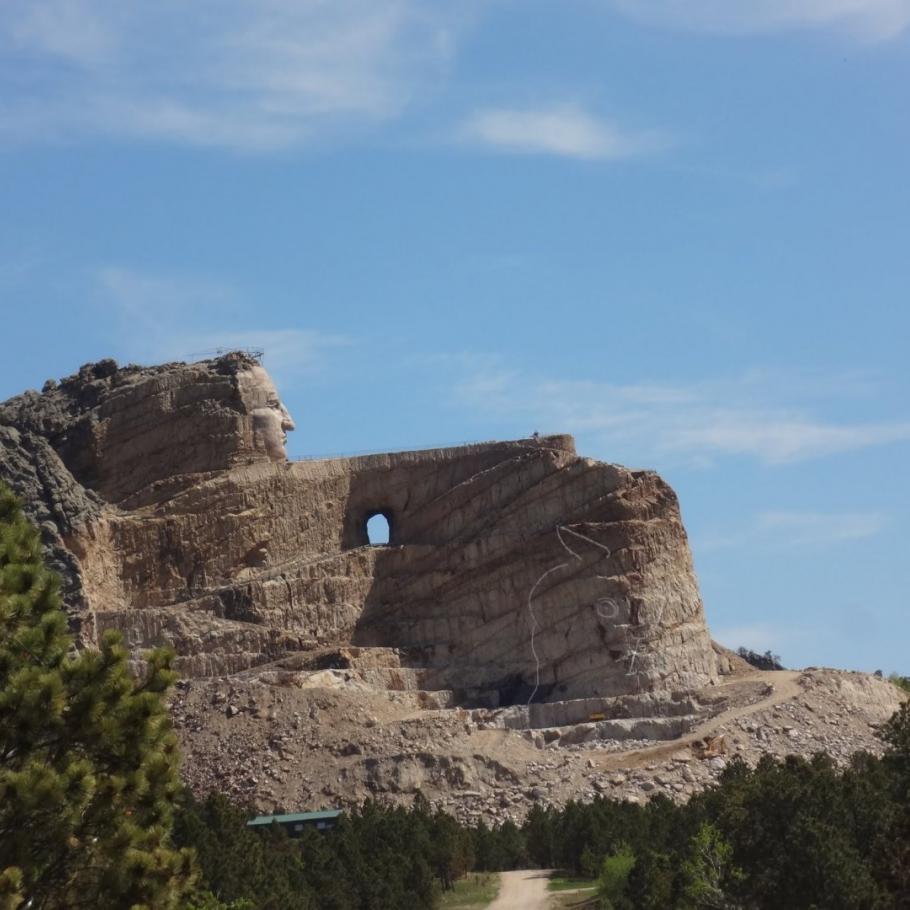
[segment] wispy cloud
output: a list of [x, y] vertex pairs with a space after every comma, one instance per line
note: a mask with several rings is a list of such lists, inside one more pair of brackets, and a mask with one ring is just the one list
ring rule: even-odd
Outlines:
[[203, 352], [212, 352], [242, 349], [262, 352], [264, 365], [275, 375], [288, 375], [292, 373], [309, 372], [325, 366], [327, 354], [330, 350], [348, 346], [352, 343], [350, 337], [294, 328], [267, 330], [252, 328], [239, 331], [196, 335], [190, 342]]
[[772, 32], [785, 29], [816, 28], [836, 29], [865, 40], [886, 40], [899, 36], [910, 24], [910, 0], [739, 0], [735, 3], [728, 0], [606, 0], [607, 4], [630, 18], [647, 24], [685, 29], [730, 33]]
[[757, 519], [757, 528], [760, 532], [774, 536], [786, 544], [793, 546], [814, 545], [859, 540], [875, 536], [887, 525], [887, 517], [878, 513], [830, 513], [787, 511], [768, 511], [760, 514]]
[[154, 273], [116, 265], [107, 265], [97, 269], [93, 276], [97, 288], [105, 302], [113, 305], [118, 319], [136, 335], [150, 333], [154, 338], [161, 328], [180, 318], [190, 316], [197, 309], [221, 309], [235, 307], [241, 299], [235, 289], [224, 283], [195, 275]]
[[787, 550], [815, 549], [872, 538], [881, 533], [888, 526], [888, 515], [871, 512], [830, 512], [777, 510], [758, 513], [746, 527], [707, 534], [693, 540], [693, 549], [698, 554], [734, 549]]
[[9, 135], [67, 137], [87, 133], [151, 137], [184, 143], [255, 151], [287, 148], [310, 141], [316, 134], [351, 123], [376, 122], [399, 114], [423, 88], [445, 72], [470, 3], [456, 11], [416, 0], [269, 0], [252, 4], [241, 0], [198, 0], [191, 4], [170, 0], [149, 4], [122, 3], [116, 0], [13, 0], [0, 8], [0, 48], [7, 100], [0, 108], [2, 131]]
[[603, 450], [652, 461], [674, 459], [705, 466], [722, 457], [750, 457], [771, 465], [799, 461], [910, 440], [910, 418], [866, 423], [822, 417], [822, 405], [850, 394], [868, 393], [870, 379], [852, 374], [828, 378], [827, 387], [818, 375], [789, 374], [786, 378], [765, 370], [747, 371], [737, 376], [695, 383], [640, 382], [623, 384], [598, 381], [561, 380], [527, 374], [509, 368], [497, 359], [470, 355], [441, 362], [452, 376], [454, 401], [476, 412], [545, 429], [581, 433], [600, 442]]
[[593, 160], [618, 160], [650, 153], [668, 147], [670, 138], [656, 132], [632, 131], [597, 117], [574, 104], [536, 109], [486, 109], [475, 112], [466, 119], [459, 130], [459, 137], [464, 141], [493, 148], [502, 152], [550, 155]]
[[710, 452], [726, 455], [753, 455], [768, 463], [782, 463], [861, 449], [910, 439], [910, 420], [884, 423], [851, 423], [839, 424], [784, 411], [778, 412], [771, 410], [747, 412], [729, 408], [720, 407], [693, 413], [697, 422], [687, 426], [676, 426], [664, 440], [667, 451], [690, 452]]
[[107, 266], [98, 270], [94, 276], [98, 305], [103, 308], [112, 330], [112, 337], [120, 355], [145, 362], [200, 359], [226, 350], [251, 349], [263, 352], [265, 366], [278, 378], [289, 378], [299, 373], [316, 371], [325, 366], [330, 351], [351, 344], [347, 336], [325, 333], [297, 327], [265, 328], [255, 325], [251, 317], [255, 311], [244, 294], [229, 284], [193, 275], [155, 274], [117, 266]]

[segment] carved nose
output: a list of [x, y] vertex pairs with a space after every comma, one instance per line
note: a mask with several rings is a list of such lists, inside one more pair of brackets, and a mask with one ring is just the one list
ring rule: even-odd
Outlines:
[[285, 407], [281, 406], [281, 428], [286, 432], [294, 431], [296, 428], [295, 422]]

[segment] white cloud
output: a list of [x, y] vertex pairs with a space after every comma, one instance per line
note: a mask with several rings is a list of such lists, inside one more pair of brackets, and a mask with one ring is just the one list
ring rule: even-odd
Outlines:
[[328, 350], [349, 345], [352, 341], [346, 336], [325, 334], [320, 332], [290, 328], [271, 330], [251, 328], [232, 332], [203, 334], [194, 337], [190, 342], [203, 352], [212, 352], [238, 350], [251, 350], [263, 353], [262, 363], [274, 376], [287, 375], [321, 368], [325, 362], [325, 356]]
[[509, 109], [490, 109], [477, 111], [464, 122], [459, 132], [464, 141], [492, 147], [505, 152], [552, 155], [586, 159], [612, 160], [633, 157], [661, 149], [668, 144], [667, 139], [658, 133], [629, 131], [596, 117], [576, 106], [565, 105], [555, 107], [523, 110]]
[[876, 446], [910, 439], [910, 422], [836, 424], [781, 411], [744, 411], [728, 408], [695, 412], [692, 426], [677, 425], [672, 432], [665, 435], [665, 446], [668, 451], [689, 452], [701, 451], [727, 455], [753, 455], [772, 465]]
[[197, 276], [153, 274], [116, 266], [108, 266], [98, 270], [94, 277], [100, 305], [108, 318], [118, 355], [143, 362], [199, 359], [229, 350], [248, 349], [263, 352], [263, 363], [277, 379], [322, 369], [329, 351], [350, 344], [348, 337], [293, 327], [266, 329], [255, 325], [256, 310], [241, 292], [229, 285]]
[[876, 513], [831, 513], [780, 511], [762, 512], [757, 518], [756, 525], [758, 532], [773, 538], [787, 546], [810, 546], [858, 540], [876, 536], [887, 524], [886, 516]]
[[705, 467], [722, 457], [751, 457], [771, 466], [910, 440], [910, 419], [864, 422], [822, 417], [818, 412], [830, 401], [844, 401], [849, 380], [854, 382], [856, 395], [869, 392], [869, 379], [853, 374], [828, 380], [828, 402], [823, 399], [824, 385], [819, 376], [788, 374], [786, 380], [767, 371], [749, 371], [726, 379], [694, 383], [626, 383], [556, 380], [509, 369], [496, 359], [470, 357], [439, 362], [455, 374], [452, 380], [456, 402], [480, 413], [544, 430], [583, 433], [603, 450], [628, 459], [664, 462], [674, 459]]
[[759, 513], [746, 527], [703, 535], [693, 541], [693, 550], [697, 555], [734, 549], [781, 550], [820, 548], [876, 537], [888, 525], [889, 517], [880, 513], [858, 512], [828, 512], [777, 510]]
[[12, 0], [0, 7], [0, 51], [6, 60], [6, 102], [0, 109], [6, 134], [67, 137], [78, 132], [154, 137], [185, 143], [253, 150], [288, 148], [311, 140], [315, 133], [350, 123], [375, 122], [399, 114], [421, 90], [446, 71], [458, 30], [469, 17], [465, 6], [456, 11], [421, 0], [267, 0], [250, 4], [244, 0], [161, 0], [143, 5], [110, 0]]
[[116, 42], [115, 34], [99, 13], [83, 0], [56, 0], [48, 2], [17, 3], [13, 1], [6, 6], [5, 13], [0, 20], [5, 25], [12, 44], [20, 49], [32, 48], [36, 52], [64, 59], [78, 65], [96, 65], [112, 51]]
[[734, 0], [606, 0], [610, 6], [632, 19], [648, 24], [685, 29], [729, 33], [767, 32], [797, 28], [833, 28], [853, 35], [864, 40], [887, 40], [900, 35], [910, 24], [910, 0]]
[[219, 307], [235, 305], [240, 300], [234, 289], [220, 282], [189, 275], [152, 273], [109, 264], [98, 269], [94, 276], [97, 286], [107, 301], [115, 304], [121, 318], [129, 321], [134, 329], [152, 330], [199, 307]]

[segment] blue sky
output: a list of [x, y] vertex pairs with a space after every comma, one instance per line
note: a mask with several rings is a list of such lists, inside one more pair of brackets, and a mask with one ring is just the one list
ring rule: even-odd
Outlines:
[[290, 452], [302, 456], [572, 431], [587, 456], [659, 470], [679, 492], [712, 629], [721, 641], [780, 652], [787, 662], [910, 672], [908, 606], [908, 290], [910, 286], [910, 0], [593, 0], [427, 3], [411, 0], [125, 2], [102, 0], [7, 0], [0, 9], [0, 288], [5, 339], [0, 398], [104, 356], [143, 362], [188, 358], [224, 346], [260, 347], [298, 424]]

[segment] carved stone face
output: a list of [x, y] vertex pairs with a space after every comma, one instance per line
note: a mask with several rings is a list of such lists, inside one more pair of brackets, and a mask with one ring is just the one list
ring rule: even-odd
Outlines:
[[281, 462], [287, 460], [286, 445], [287, 433], [295, 429], [294, 421], [280, 399], [271, 378], [263, 367], [257, 365], [241, 371], [237, 375], [241, 397], [252, 419], [253, 438], [256, 448], [264, 450], [272, 461]]

